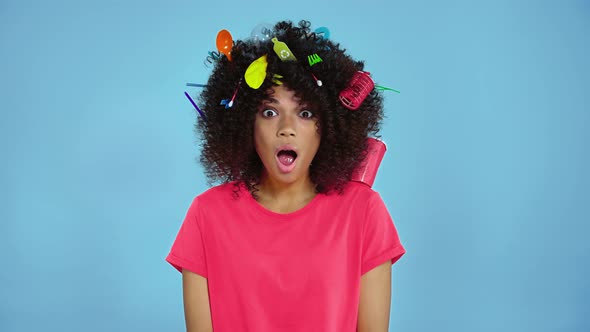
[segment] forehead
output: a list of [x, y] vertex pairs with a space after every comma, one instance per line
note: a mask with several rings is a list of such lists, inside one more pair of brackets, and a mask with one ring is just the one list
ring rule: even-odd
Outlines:
[[275, 86], [267, 91], [267, 96], [263, 100], [264, 103], [285, 104], [294, 103], [299, 105], [303, 103], [300, 97], [296, 96], [295, 91], [281, 85], [282, 86]]

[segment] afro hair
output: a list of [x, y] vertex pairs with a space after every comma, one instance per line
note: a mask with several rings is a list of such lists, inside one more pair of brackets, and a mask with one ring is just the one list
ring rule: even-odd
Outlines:
[[[255, 197], [260, 183], [263, 166], [254, 146], [254, 120], [259, 107], [277, 83], [272, 77], [276, 74], [283, 77], [279, 79], [302, 100], [314, 106], [314, 113], [318, 115], [318, 129], [321, 135], [320, 145], [310, 168], [310, 176], [318, 193], [341, 192], [355, 169], [366, 156], [367, 140], [369, 136], [378, 137], [383, 111], [381, 93], [373, 89], [357, 110], [352, 111], [344, 107], [339, 98], [340, 93], [347, 85], [355, 73], [364, 69], [364, 63], [351, 58], [339, 44], [324, 38], [310, 30], [310, 21], [301, 21], [295, 26], [291, 21], [281, 21], [272, 28], [271, 36], [285, 43], [296, 57], [297, 61], [281, 61], [274, 51], [272, 42], [249, 39], [236, 41], [231, 51], [231, 62], [225, 55], [219, 58], [198, 99], [207, 118], [197, 118], [195, 130], [202, 147], [200, 159], [210, 184], [219, 181], [223, 183], [235, 181], [236, 193], [243, 184]], [[244, 74], [251, 62], [266, 54], [268, 64], [264, 80], [259, 89], [253, 89], [243, 82]], [[315, 54], [323, 60], [310, 66], [308, 57]], [[219, 102], [232, 98], [236, 94], [232, 107], [228, 108]], [[316, 81], [316, 77], [322, 82], [320, 87]]]

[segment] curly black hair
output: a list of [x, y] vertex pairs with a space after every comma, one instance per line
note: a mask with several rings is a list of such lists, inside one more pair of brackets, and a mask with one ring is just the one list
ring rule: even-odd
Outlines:
[[[344, 107], [339, 100], [339, 94], [347, 85], [355, 73], [364, 69], [364, 63], [351, 58], [339, 44], [324, 38], [311, 31], [309, 21], [300, 21], [296, 27], [291, 21], [281, 21], [274, 26], [270, 35], [285, 43], [296, 57], [298, 61], [281, 61], [273, 50], [273, 41], [262, 42], [249, 39], [236, 41], [231, 51], [231, 62], [225, 55], [216, 61], [213, 71], [198, 99], [207, 118], [198, 117], [195, 129], [202, 146], [200, 161], [204, 168], [210, 184], [219, 181], [224, 183], [236, 181], [236, 192], [243, 183], [255, 197], [263, 167], [254, 145], [254, 121], [259, 106], [276, 84], [272, 81], [274, 73], [283, 76], [280, 80], [302, 100], [315, 106], [321, 138], [320, 145], [310, 168], [310, 176], [319, 193], [342, 192], [345, 185], [350, 179], [353, 171], [366, 156], [366, 141], [369, 136], [377, 137], [383, 115], [382, 97], [380, 92], [373, 90], [357, 110], [352, 111]], [[243, 79], [246, 70], [252, 62], [267, 53], [267, 75], [259, 89], [250, 88]], [[317, 54], [323, 61], [310, 66], [307, 56]], [[219, 103], [225, 99], [230, 99], [238, 89], [231, 109]], [[313, 75], [323, 83], [320, 87]]]

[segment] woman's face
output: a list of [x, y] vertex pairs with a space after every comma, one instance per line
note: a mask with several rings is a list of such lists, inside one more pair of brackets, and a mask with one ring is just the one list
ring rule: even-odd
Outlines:
[[309, 167], [319, 147], [321, 136], [317, 128], [318, 115], [304, 103], [295, 96], [293, 91], [281, 85], [273, 88], [273, 92], [264, 100], [258, 109], [254, 125], [254, 138], [255, 148], [265, 168], [262, 180], [271, 180], [274, 184], [287, 185], [301, 182], [310, 181], [309, 174]]

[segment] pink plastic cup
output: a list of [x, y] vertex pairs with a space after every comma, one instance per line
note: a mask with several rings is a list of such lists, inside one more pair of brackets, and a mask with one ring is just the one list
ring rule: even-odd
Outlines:
[[386, 151], [386, 147], [385, 143], [380, 140], [373, 138], [367, 138], [367, 153], [366, 157], [353, 172], [351, 180], [364, 183], [370, 187], [372, 186], [376, 177], [377, 172], [381, 162]]

